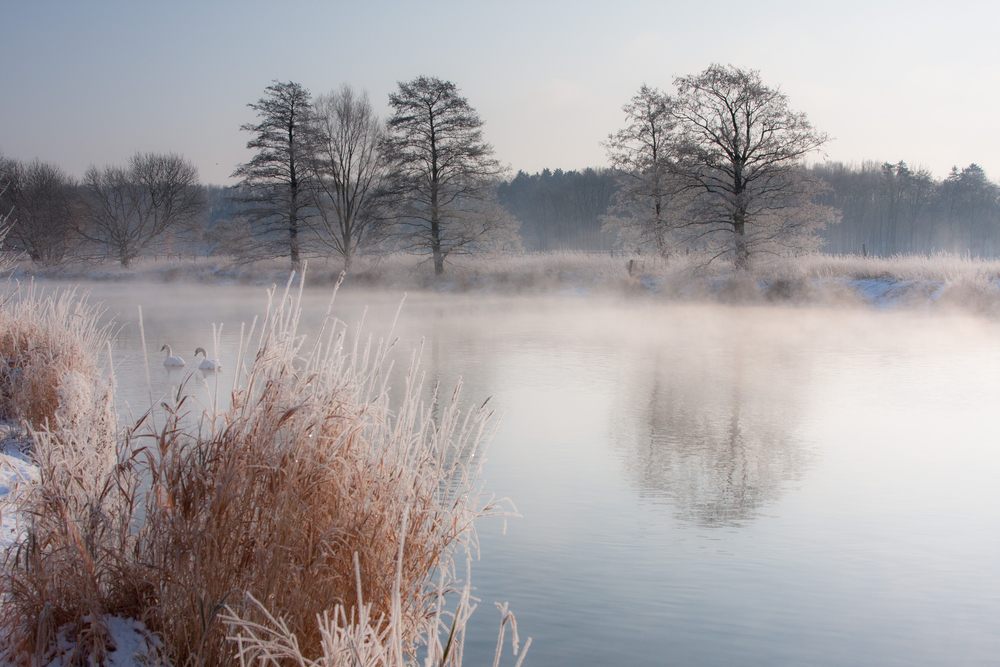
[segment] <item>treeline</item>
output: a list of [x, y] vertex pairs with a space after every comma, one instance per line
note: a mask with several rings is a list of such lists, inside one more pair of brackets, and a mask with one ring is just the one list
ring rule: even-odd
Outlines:
[[946, 178], [937, 180], [926, 169], [912, 169], [901, 161], [895, 164], [868, 162], [857, 165], [835, 163], [812, 166], [811, 171], [828, 186], [816, 199], [841, 211], [842, 218], [839, 224], [828, 226], [820, 232], [825, 242], [823, 250], [833, 253], [873, 254], [881, 256], [950, 252], [995, 258], [1000, 252], [1000, 186], [989, 179], [983, 169], [974, 163], [960, 170], [955, 166]]
[[[860, 164], [826, 163], [808, 168], [826, 187], [816, 200], [841, 212], [842, 220], [819, 231], [823, 252], [878, 255], [956, 253], [987, 257], [1000, 256], [1000, 188], [977, 164], [953, 169], [945, 179], [935, 179], [926, 169], [911, 169], [903, 161], [895, 164], [867, 161]], [[22, 252], [37, 263], [54, 264], [73, 258], [121, 258], [110, 235], [99, 241], [98, 229], [109, 231], [107, 217], [101, 222], [94, 207], [109, 190], [97, 188], [99, 171], [78, 182], [55, 165], [37, 161], [25, 162], [0, 159], [0, 213], [12, 213], [4, 249]], [[603, 219], [618, 201], [620, 175], [608, 167], [575, 171], [545, 170], [532, 174], [521, 171], [496, 185], [497, 202], [520, 224], [519, 235], [525, 251], [575, 250], [604, 253], [614, 249], [615, 238], [601, 228]], [[261, 254], [242, 205], [233, 188], [215, 185], [194, 185], [204, 208], [140, 245], [139, 255], [209, 256], [232, 255], [247, 257]], [[303, 233], [304, 254], [313, 256], [324, 254], [323, 244]], [[133, 187], [128, 189], [135, 200], [130, 203], [138, 216], [140, 202]], [[124, 191], [117, 200], [120, 205], [127, 204]], [[139, 256], [127, 251], [125, 257]]]
[[375, 113], [366, 95], [357, 95], [348, 85], [314, 99], [309, 91], [296, 82], [274, 82], [259, 101], [248, 105], [257, 112], [257, 122], [242, 126], [252, 137], [246, 146], [255, 152], [249, 161], [238, 166], [233, 175], [241, 180], [233, 191], [248, 225], [253, 250], [271, 256], [288, 256], [294, 269], [315, 243], [327, 254], [340, 257], [347, 271], [355, 254], [394, 248], [430, 256], [436, 276], [444, 273], [444, 261], [454, 255], [490, 249], [520, 249], [516, 221], [496, 202], [496, 187], [505, 171], [482, 136], [483, 121], [453, 83], [424, 76], [398, 84], [398, 90], [388, 96], [392, 115], [384, 122]]
[[566, 250], [605, 251], [612, 249], [613, 237], [602, 230], [602, 219], [609, 209], [617, 188], [615, 172], [609, 168], [587, 169], [580, 171], [545, 170], [530, 175], [520, 170], [513, 179], [501, 183], [498, 187], [498, 198], [501, 205], [521, 223], [520, 232], [523, 245], [527, 250], [536, 251]]
[[0, 159], [0, 215], [8, 222], [6, 248], [23, 251], [35, 262], [54, 264], [73, 257], [111, 258], [126, 266], [139, 257], [154, 254], [223, 253], [241, 258], [288, 257], [294, 269], [309, 255], [339, 256], [347, 269], [356, 253], [404, 250], [431, 256], [436, 276], [443, 273], [445, 260], [453, 255], [484, 250], [520, 250], [517, 222], [497, 201], [496, 192], [505, 172], [482, 137], [482, 120], [453, 83], [430, 77], [400, 83], [389, 99], [393, 114], [385, 121], [376, 115], [367, 97], [346, 86], [314, 99], [309, 91], [296, 82], [274, 82], [252, 107], [258, 119], [241, 127], [250, 133], [251, 159], [235, 168], [238, 185], [227, 189], [199, 184], [196, 168], [180, 155], [136, 153], [125, 166], [90, 167], [80, 183], [52, 164]]
[[191, 254], [203, 251], [209, 230], [226, 205], [220, 188], [206, 187], [198, 183], [197, 171], [190, 162], [175, 154], [136, 153], [125, 165], [88, 168], [82, 182], [70, 177], [56, 165], [39, 161], [24, 162], [0, 157], [0, 214], [8, 220], [3, 249], [22, 252], [35, 262], [52, 265], [73, 258], [113, 258], [126, 266], [142, 255], [166, 253]]
[[903, 162], [805, 165], [805, 159], [828, 140], [778, 90], [765, 85], [756, 71], [715, 64], [699, 74], [675, 78], [673, 94], [644, 85], [623, 108], [627, 124], [605, 142], [610, 167], [509, 174], [483, 136], [483, 121], [453, 83], [426, 76], [401, 83], [389, 97], [390, 117], [380, 118], [366, 96], [346, 86], [316, 97], [297, 82], [274, 82], [251, 107], [257, 120], [244, 125], [252, 158], [234, 168], [235, 187], [203, 186], [192, 163], [177, 154], [136, 153], [126, 164], [89, 168], [80, 182], [49, 163], [0, 159], [0, 216], [8, 227], [3, 248], [23, 252], [35, 262], [53, 265], [71, 258], [113, 259], [125, 266], [142, 256], [222, 254], [244, 259], [287, 257], [294, 268], [308, 256], [336, 257], [349, 269], [356, 254], [401, 250], [429, 256], [437, 276], [457, 254], [487, 251], [616, 251], [669, 255], [693, 249], [731, 259], [743, 269], [757, 256], [820, 251], [875, 255], [948, 252], [994, 257], [1000, 252], [1000, 189], [977, 164], [954, 170], [942, 181]]
[[[839, 211], [842, 219], [819, 230], [823, 253], [862, 254], [877, 255], [955, 253], [981, 257], [1000, 257], [1000, 188], [977, 163], [961, 169], [955, 166], [944, 179], [936, 179], [925, 169], [907, 167], [906, 162], [888, 163], [869, 161], [858, 164], [829, 163], [813, 165], [807, 170], [818, 183], [816, 202]], [[498, 187], [499, 200], [520, 222], [524, 248], [535, 251], [560, 250], [608, 251], [616, 244], [614, 236], [601, 229], [601, 220], [618, 206], [623, 186], [622, 175], [608, 168], [564, 172], [546, 170], [533, 174], [521, 173]]]

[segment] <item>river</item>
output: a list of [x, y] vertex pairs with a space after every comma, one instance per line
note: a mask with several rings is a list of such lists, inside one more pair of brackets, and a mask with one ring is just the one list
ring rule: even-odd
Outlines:
[[[465, 405], [477, 405], [489, 396], [504, 418], [488, 451], [483, 476], [487, 491], [512, 499], [521, 517], [480, 522], [481, 558], [472, 565], [476, 596], [482, 600], [468, 631], [466, 665], [490, 663], [500, 616], [492, 602], [509, 600], [523, 638], [534, 638], [526, 664], [545, 667], [595, 665], [870, 665], [996, 664], [1000, 655], [1000, 324], [972, 316], [850, 309], [715, 306], [574, 295], [520, 297], [422, 293], [405, 298], [393, 336], [401, 362], [419, 348], [428, 379], [450, 390], [461, 376]], [[265, 312], [264, 286], [84, 284], [122, 327], [114, 352], [120, 407], [140, 413], [182, 377], [162, 368], [162, 343], [189, 360], [196, 345], [213, 350], [212, 323], [223, 325], [217, 355], [225, 370], [205, 383], [231, 383], [240, 326]], [[402, 294], [343, 290], [332, 310], [353, 331], [363, 315], [366, 336], [387, 337]], [[325, 313], [330, 290], [310, 286], [305, 292], [302, 330], [313, 332]], [[136, 317], [141, 304], [150, 373], [148, 386]]]

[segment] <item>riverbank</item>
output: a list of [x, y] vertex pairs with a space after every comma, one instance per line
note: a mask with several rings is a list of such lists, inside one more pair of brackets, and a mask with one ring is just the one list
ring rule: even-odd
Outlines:
[[[888, 258], [815, 254], [801, 257], [769, 258], [758, 262], [749, 273], [738, 273], [728, 263], [693, 254], [670, 258], [569, 252], [459, 256], [448, 264], [445, 275], [435, 279], [431, 265], [422, 257], [403, 254], [358, 258], [344, 280], [342, 289], [368, 289], [505, 294], [551, 294], [555, 293], [644, 295], [670, 300], [699, 300], [730, 303], [777, 303], [836, 306], [845, 305], [891, 308], [956, 309], [993, 316], [1000, 315], [1000, 260], [984, 260], [953, 255], [903, 256]], [[241, 264], [225, 257], [139, 260], [126, 270], [116, 263], [79, 263], [46, 268], [22, 261], [13, 275], [20, 280], [38, 278], [51, 280], [212, 284], [284, 284], [290, 271], [286, 259]], [[329, 259], [310, 259], [307, 265], [309, 287], [330, 287], [338, 281], [343, 264]]]

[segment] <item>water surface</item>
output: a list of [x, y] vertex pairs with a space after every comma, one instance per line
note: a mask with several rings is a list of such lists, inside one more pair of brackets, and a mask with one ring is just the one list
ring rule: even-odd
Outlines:
[[[510, 601], [523, 636], [534, 637], [527, 665], [877, 665], [996, 664], [1000, 659], [1000, 441], [996, 419], [1000, 387], [1000, 326], [980, 318], [912, 312], [672, 305], [649, 300], [559, 296], [518, 298], [484, 295], [420, 294], [407, 297], [395, 328], [398, 360], [421, 348], [428, 378], [450, 389], [461, 376], [467, 406], [489, 397], [504, 416], [483, 468], [487, 490], [512, 499], [522, 517], [480, 523], [481, 558], [472, 568], [480, 604], [466, 642], [467, 664], [491, 663], [499, 616], [492, 601]], [[160, 366], [162, 343], [189, 359], [196, 345], [212, 349], [212, 323], [223, 324], [218, 356], [227, 370], [204, 383], [231, 383], [240, 326], [265, 310], [263, 287], [89, 285], [123, 326], [115, 352], [121, 401], [138, 413], [179, 381]], [[353, 328], [365, 315], [365, 332], [386, 337], [402, 295], [342, 290], [332, 312]], [[306, 289], [303, 330], [315, 330], [326, 311], [329, 291]], [[135, 315], [141, 303], [151, 375], [148, 389]]]

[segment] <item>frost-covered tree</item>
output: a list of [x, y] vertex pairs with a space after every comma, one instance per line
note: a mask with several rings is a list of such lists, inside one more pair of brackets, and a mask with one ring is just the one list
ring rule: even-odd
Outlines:
[[89, 167], [84, 177], [86, 212], [76, 230], [81, 237], [98, 245], [106, 255], [115, 257], [125, 268], [143, 252], [159, 244], [171, 233], [185, 233], [199, 221], [205, 210], [204, 194], [198, 180], [197, 169], [187, 160], [175, 154], [136, 153], [125, 166]]
[[9, 223], [10, 227], [6, 239], [7, 244], [24, 251], [33, 261], [48, 264], [56, 264], [64, 259], [72, 245], [71, 236], [80, 214], [80, 208], [76, 182], [55, 165], [38, 161], [27, 163], [16, 160], [0, 160], [0, 212], [10, 215]]
[[256, 151], [253, 157], [234, 171], [233, 177], [241, 179], [236, 191], [238, 200], [244, 204], [246, 216], [254, 223], [261, 251], [277, 256], [289, 256], [293, 269], [300, 267], [302, 250], [301, 234], [306, 210], [309, 151], [309, 135], [312, 106], [310, 92], [298, 83], [274, 81], [265, 91], [265, 97], [247, 105], [256, 111], [260, 122], [244, 124], [240, 129], [253, 133], [253, 137], [247, 144], [247, 148]]
[[804, 114], [790, 110], [785, 94], [762, 83], [758, 71], [714, 64], [701, 73], [674, 79], [677, 92], [671, 107], [675, 123], [670, 172], [677, 182], [677, 192], [686, 199], [683, 222], [691, 238], [713, 242], [719, 253], [731, 254], [738, 269], [748, 268], [752, 254], [779, 249], [803, 249], [817, 246], [816, 229], [837, 219], [835, 210], [814, 203], [821, 186], [802, 167], [803, 158], [823, 145], [828, 136], [814, 129]]
[[662, 256], [667, 256], [672, 248], [670, 234], [675, 222], [669, 209], [675, 184], [670, 175], [671, 140], [676, 121], [671, 113], [671, 98], [658, 90], [643, 84], [638, 93], [622, 108], [626, 115], [627, 126], [613, 134], [604, 143], [611, 165], [619, 176], [619, 187], [611, 214], [604, 217], [603, 229], [617, 236], [620, 245], [639, 248], [650, 247]]
[[455, 84], [436, 78], [422, 76], [408, 82], [400, 82], [398, 91], [389, 95], [393, 114], [388, 123], [390, 135], [387, 147], [394, 174], [392, 191], [398, 202], [396, 216], [403, 232], [403, 246], [410, 251], [431, 254], [436, 276], [444, 273], [444, 259], [453, 253], [468, 252], [478, 247], [517, 243], [517, 222], [495, 203], [496, 184], [505, 170], [493, 156], [493, 147], [482, 139], [483, 120], [465, 98], [459, 95]]
[[385, 130], [383, 124], [374, 111], [366, 94], [357, 95], [349, 85], [343, 85], [340, 90], [318, 97], [314, 105], [313, 139], [311, 155], [311, 195], [316, 210], [315, 225], [319, 232], [319, 240], [331, 248], [343, 259], [345, 270], [350, 270], [352, 258], [359, 249], [379, 241], [384, 235], [386, 224], [382, 209], [382, 191], [388, 172], [384, 150]]

